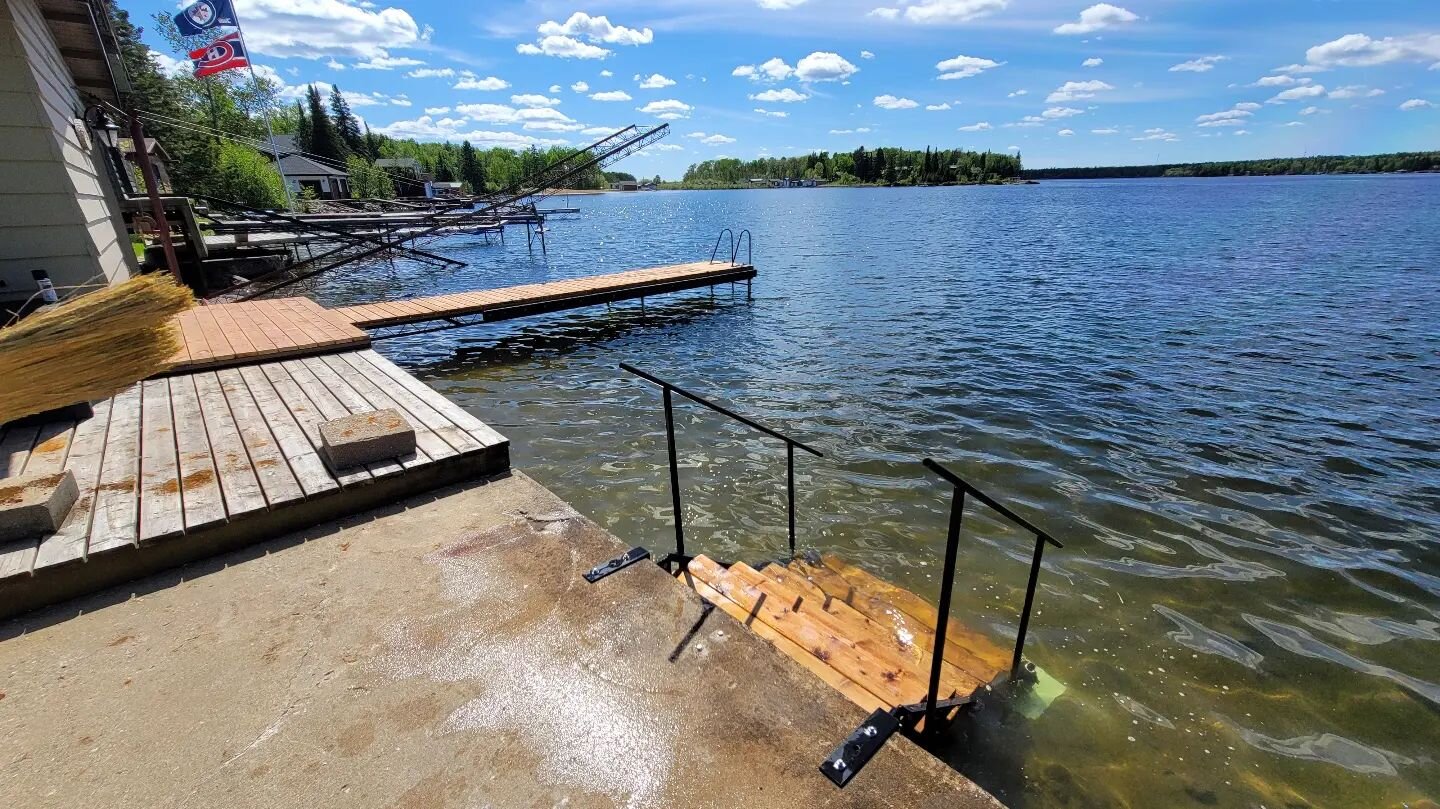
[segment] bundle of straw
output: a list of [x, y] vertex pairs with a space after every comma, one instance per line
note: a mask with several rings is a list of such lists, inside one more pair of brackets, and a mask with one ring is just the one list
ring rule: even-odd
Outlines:
[[106, 398], [143, 379], [165, 370], [181, 347], [173, 316], [195, 305], [192, 293], [161, 274], [152, 274], [70, 299], [47, 311], [37, 313], [12, 326], [0, 329], [0, 423], [72, 404]]

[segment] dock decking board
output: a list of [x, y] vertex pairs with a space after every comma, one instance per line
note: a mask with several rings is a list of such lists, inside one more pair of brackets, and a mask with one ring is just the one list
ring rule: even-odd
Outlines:
[[307, 298], [282, 298], [200, 306], [175, 317], [183, 348], [173, 359], [172, 373], [231, 366], [344, 349], [366, 347], [371, 343], [368, 334]]
[[[422, 481], [450, 474], [440, 469], [500, 471], [506, 467], [505, 438], [374, 351], [347, 352], [151, 379], [93, 405], [94, 415], [86, 421], [0, 427], [0, 460], [8, 475], [69, 469], [74, 472], [81, 495], [58, 533], [0, 546], [0, 614], [7, 614], [7, 586], [13, 581], [52, 577], [91, 580], [84, 571], [103, 565], [115, 550], [138, 550], [139, 555], [194, 539], [253, 515], [275, 512], [354, 487], [370, 488], [382, 478], [404, 488], [401, 478], [414, 472]], [[397, 408], [416, 429], [420, 451], [409, 458], [336, 474], [319, 457], [319, 424], [330, 418], [388, 407]], [[336, 504], [337, 517], [352, 510]]]

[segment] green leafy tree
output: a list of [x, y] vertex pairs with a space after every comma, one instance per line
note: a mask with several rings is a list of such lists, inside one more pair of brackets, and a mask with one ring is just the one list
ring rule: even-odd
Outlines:
[[258, 208], [282, 208], [285, 204], [285, 195], [281, 178], [273, 163], [248, 146], [225, 142], [216, 147], [217, 157], [215, 174], [210, 183], [210, 193], [219, 198], [238, 202]]
[[389, 175], [369, 161], [356, 155], [352, 155], [348, 158], [346, 168], [350, 175], [350, 186], [352, 197], [359, 199], [370, 199], [375, 198], [386, 199], [395, 198], [394, 185]]

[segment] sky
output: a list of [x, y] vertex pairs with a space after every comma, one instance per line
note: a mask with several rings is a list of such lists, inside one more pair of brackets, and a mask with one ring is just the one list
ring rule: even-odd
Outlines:
[[[629, 124], [671, 124], [668, 138], [612, 168], [677, 180], [691, 163], [722, 157], [754, 158], [882, 146], [1019, 151], [1027, 167], [1135, 164], [1440, 149], [1440, 0], [1036, 0], [575, 0], [234, 0], [249, 48], [260, 71], [284, 84], [287, 97], [299, 97], [307, 84], [339, 85], [356, 111], [376, 132], [422, 140], [470, 141], [477, 146], [585, 145]], [[173, 0], [119, 0], [138, 22], [179, 7]], [[162, 59], [168, 69], [186, 69], [173, 52]], [[164, 53], [165, 43], [147, 33], [147, 44]]]

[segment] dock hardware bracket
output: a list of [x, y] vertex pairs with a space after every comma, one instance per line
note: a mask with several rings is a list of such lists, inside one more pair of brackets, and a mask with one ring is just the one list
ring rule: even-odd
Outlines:
[[[895, 733], [918, 724], [925, 717], [927, 705], [922, 703], [898, 706], [890, 710], [877, 709], [842, 742], [822, 763], [819, 769], [835, 786], [843, 788], [853, 779]], [[933, 708], [946, 713], [954, 708], [972, 708], [977, 704], [972, 696], [938, 700]]]
[[584, 574], [586, 581], [593, 584], [640, 561], [650, 558], [650, 552], [646, 548], [638, 546], [627, 551], [622, 555], [596, 566]]

